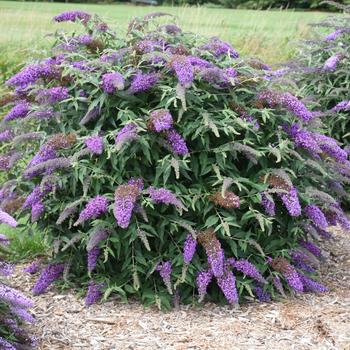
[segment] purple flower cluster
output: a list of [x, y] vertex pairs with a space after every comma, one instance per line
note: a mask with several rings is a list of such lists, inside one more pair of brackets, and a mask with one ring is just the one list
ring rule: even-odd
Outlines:
[[88, 204], [86, 206], [81, 212], [78, 219], [74, 224], [74, 226], [77, 226], [86, 221], [91, 219], [95, 219], [108, 211], [108, 200], [103, 196], [99, 195], [89, 200]]
[[32, 223], [36, 222], [42, 215], [45, 211], [45, 207], [41, 201], [38, 201], [32, 205], [31, 214], [31, 219]]
[[185, 87], [190, 87], [193, 81], [194, 77], [194, 73], [193, 69], [192, 64], [188, 61], [186, 56], [175, 55], [172, 59], [171, 62], [171, 66], [173, 70], [174, 70], [180, 84]]
[[298, 198], [298, 194], [296, 188], [292, 188], [288, 193], [283, 193], [279, 194], [280, 197], [285, 206], [289, 213], [291, 217], [296, 217], [301, 215], [301, 208], [300, 203]]
[[164, 109], [160, 109], [152, 112], [151, 111], [150, 118], [151, 128], [155, 130], [153, 131], [159, 132], [171, 129], [173, 125], [173, 120], [172, 116], [168, 110]]
[[73, 38], [76, 41], [80, 44], [84, 45], [88, 45], [92, 43], [94, 39], [91, 35], [87, 34], [83, 34]]
[[247, 276], [248, 276], [254, 279], [260, 283], [266, 283], [266, 281], [261, 274], [254, 265], [247, 260], [243, 259], [239, 259], [241, 260], [236, 261], [233, 263], [233, 267]]
[[138, 137], [136, 124], [135, 124], [131, 122], [131, 123], [126, 124], [118, 133], [116, 137], [115, 143], [118, 151], [121, 149], [123, 145], [127, 143], [137, 139]]
[[186, 142], [182, 137], [176, 130], [172, 129], [168, 131], [166, 135], [167, 141], [169, 144], [172, 150], [175, 154], [183, 156], [188, 154], [189, 152]]
[[212, 281], [213, 275], [212, 271], [210, 270], [206, 270], [208, 271], [203, 271], [199, 272], [196, 278], [196, 285], [198, 290], [199, 296], [199, 301], [202, 301], [204, 298], [207, 292], [207, 288], [211, 281]]
[[298, 268], [310, 273], [315, 273], [315, 272], [314, 268], [309, 265], [310, 259], [310, 257], [305, 253], [299, 250], [294, 249], [289, 252], [289, 253], [292, 259], [294, 265]]
[[85, 23], [86, 22], [91, 18], [91, 15], [85, 12], [78, 10], [72, 10], [74, 11], [70, 11], [64, 12], [54, 17], [53, 20], [57, 22], [72, 22], [81, 21]]
[[164, 188], [161, 188], [157, 189], [153, 187], [148, 187], [147, 192], [149, 195], [152, 201], [158, 204], [170, 204], [174, 205], [178, 207], [182, 207], [182, 205], [181, 201], [177, 198], [175, 194], [168, 190]]
[[6, 235], [2, 234], [0, 234], [0, 245], [6, 246], [9, 245], [10, 241], [8, 237]]
[[108, 231], [104, 229], [98, 229], [92, 233], [87, 244], [87, 246], [86, 248], [88, 252], [92, 250], [94, 248], [98, 246], [100, 242], [105, 240], [108, 236]]
[[169, 293], [172, 294], [171, 277], [172, 269], [172, 265], [170, 261], [166, 261], [162, 263], [159, 263], [156, 269], [159, 273], [164, 283], [167, 288]]
[[193, 67], [198, 68], [212, 68], [213, 66], [213, 64], [208, 61], [203, 59], [196, 56], [187, 56], [187, 60]]
[[95, 282], [91, 281], [89, 284], [88, 291], [85, 300], [85, 304], [86, 306], [90, 306], [96, 303], [101, 300], [102, 296], [102, 290], [103, 284], [96, 284]]
[[335, 139], [332, 138], [318, 133], [313, 133], [314, 137], [318, 144], [321, 150], [329, 156], [335, 159], [337, 162], [344, 163], [347, 161], [348, 156], [347, 152], [340, 147]]
[[37, 98], [40, 103], [51, 104], [55, 104], [53, 103], [59, 102], [68, 98], [69, 96], [68, 89], [65, 87], [58, 86], [56, 87], [51, 88], [44, 90], [40, 90], [38, 93]]
[[31, 274], [35, 274], [40, 270], [41, 266], [41, 262], [38, 260], [35, 261], [25, 268], [24, 267], [23, 272]]
[[14, 265], [9, 263], [5, 261], [0, 260], [0, 275], [2, 275], [7, 277], [11, 275], [14, 269]]
[[341, 54], [336, 54], [327, 59], [324, 64], [323, 69], [324, 71], [328, 72], [332, 72], [336, 69], [338, 64], [343, 57], [343, 55]]
[[287, 131], [289, 135], [293, 140], [295, 144], [296, 147], [300, 147], [305, 149], [309, 151], [314, 156], [321, 152], [321, 150], [319, 146], [312, 133], [306, 130], [301, 128], [302, 127], [298, 124], [293, 124]]
[[302, 240], [299, 242], [300, 246], [301, 246], [307, 250], [315, 256], [317, 257], [321, 257], [322, 256], [321, 249], [311, 242]]
[[208, 68], [204, 68], [200, 69], [199, 74], [202, 80], [214, 85], [219, 88], [224, 88], [228, 86], [229, 86], [230, 80], [236, 77], [237, 76], [237, 72], [234, 68], [223, 69], [216, 67], [210, 67]]
[[335, 40], [346, 32], [346, 30], [344, 29], [339, 29], [327, 35], [324, 39], [326, 41], [333, 41]]
[[60, 277], [64, 270], [64, 264], [50, 264], [43, 270], [38, 279], [36, 282], [35, 286], [33, 288], [33, 293], [34, 295], [38, 295], [44, 293], [51, 284]]
[[13, 132], [11, 130], [7, 129], [5, 130], [0, 132], [0, 142], [7, 142], [12, 140], [14, 136]]
[[4, 121], [9, 121], [21, 118], [25, 118], [28, 114], [30, 109], [30, 104], [27, 102], [22, 102], [24, 101], [20, 102], [13, 107], [4, 118]]
[[102, 76], [102, 87], [105, 93], [111, 94], [117, 91], [125, 89], [124, 88], [125, 84], [125, 80], [123, 76], [118, 72], [115, 72], [111, 73], [107, 73]]
[[12, 227], [16, 227], [17, 226], [17, 222], [12, 216], [0, 209], [0, 223], [6, 224]]
[[288, 92], [286, 93], [281, 94], [281, 97], [280, 102], [282, 106], [295, 115], [295, 116], [304, 121], [307, 122], [314, 118], [314, 117], [313, 113], [309, 111], [303, 103], [297, 98]]
[[22, 90], [26, 88], [30, 85], [36, 82], [38, 79], [43, 78], [53, 77], [57, 76], [57, 71], [54, 66], [55, 65], [43, 63], [33, 64], [27, 66], [7, 81], [6, 84], [10, 86], [14, 86]]
[[142, 73], [140, 70], [135, 76], [132, 81], [130, 87], [128, 91], [131, 93], [137, 93], [144, 92], [148, 90], [154, 86], [158, 81], [160, 77], [158, 73]]
[[331, 111], [335, 112], [342, 111], [349, 111], [350, 109], [350, 100], [345, 100], [340, 102], [334, 107], [333, 107]]
[[115, 203], [113, 211], [115, 217], [118, 225], [122, 228], [127, 228], [129, 225], [134, 208], [138, 197], [140, 193], [140, 190], [137, 185], [131, 184], [127, 184], [123, 185], [120, 185], [115, 192]]
[[35, 204], [41, 201], [45, 196], [46, 195], [52, 191], [53, 187], [51, 183], [47, 182], [44, 186], [37, 185], [33, 190], [28, 196], [25, 201], [22, 207], [23, 209], [27, 209], [31, 207]]
[[268, 196], [267, 198], [266, 194], [262, 193], [261, 196], [261, 203], [263, 206], [267, 215], [271, 216], [275, 216], [275, 204], [272, 198], [272, 201]]
[[34, 316], [25, 309], [18, 307], [11, 307], [11, 312], [25, 322], [29, 323], [33, 323], [35, 320]]
[[326, 287], [320, 284], [304, 275], [300, 273], [299, 274], [299, 278], [303, 285], [303, 289], [305, 292], [322, 293], [327, 292], [328, 290]]
[[261, 286], [257, 286], [254, 288], [254, 292], [259, 302], [269, 302], [271, 301], [271, 297], [268, 291], [264, 291], [264, 290]]
[[88, 272], [90, 273], [95, 269], [97, 262], [97, 260], [101, 250], [100, 249], [99, 247], [95, 247], [88, 251], [87, 264], [88, 268]]
[[126, 54], [127, 53], [129, 52], [129, 48], [124, 48], [113, 52], [102, 54], [100, 58], [100, 61], [107, 63], [116, 63], [122, 61], [122, 60]]
[[88, 149], [94, 154], [100, 155], [103, 153], [104, 145], [103, 138], [98, 136], [91, 136], [85, 140], [85, 143]]
[[233, 272], [227, 269], [223, 274], [221, 277], [217, 277], [217, 283], [218, 285], [222, 291], [227, 301], [231, 304], [237, 304], [238, 302], [238, 295], [236, 287], [236, 280], [234, 275]]
[[238, 58], [239, 56], [238, 52], [228, 43], [223, 41], [216, 37], [212, 37], [214, 38], [211, 38], [210, 42], [204, 46], [202, 48], [211, 52], [215, 57], [219, 57], [223, 55], [227, 55], [232, 58]]
[[1, 300], [15, 307], [26, 308], [30, 308], [34, 306], [34, 303], [28, 298], [21, 293], [14, 289], [2, 283], [0, 283], [0, 300]]
[[185, 264], [189, 264], [192, 260], [196, 250], [197, 245], [197, 241], [193, 236], [193, 235], [189, 233], [187, 236], [184, 244], [183, 257]]
[[307, 205], [304, 209], [304, 211], [308, 218], [312, 221], [314, 225], [322, 229], [327, 229], [329, 225], [325, 216], [321, 209], [318, 206], [314, 205]]
[[17, 350], [11, 343], [4, 339], [5, 338], [0, 337], [0, 343], [1, 349], [6, 350]]

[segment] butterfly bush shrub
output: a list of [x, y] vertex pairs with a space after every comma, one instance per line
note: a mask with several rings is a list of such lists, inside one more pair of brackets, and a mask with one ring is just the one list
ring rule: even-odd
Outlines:
[[[36, 339], [28, 334], [26, 330], [23, 327], [23, 323], [34, 323], [34, 316], [30, 313], [29, 308], [33, 307], [33, 301], [19, 291], [9, 285], [7, 280], [12, 273], [14, 268], [14, 265], [6, 261], [6, 257], [10, 252], [8, 248], [9, 242], [8, 238], [4, 235], [0, 233], [0, 349], [12, 350], [21, 349], [33, 349], [36, 345]], [[15, 219], [5, 212], [1, 211], [0, 214], [0, 223], [9, 224], [12, 226], [16, 226], [17, 224]]]
[[[79, 29], [72, 36], [59, 31], [50, 58], [30, 64], [6, 82], [13, 89], [11, 109], [4, 118], [2, 133], [7, 133], [2, 164], [9, 177], [2, 190], [5, 198], [18, 196], [25, 199], [17, 215], [31, 215], [31, 220], [52, 242], [51, 264], [44, 267], [32, 292], [42, 294], [55, 280], [62, 279], [70, 286], [87, 286], [86, 304], [90, 305], [114, 292], [123, 298], [136, 297], [145, 304], [168, 308], [173, 300], [189, 303], [205, 299], [235, 304], [250, 298], [266, 301], [284, 294], [284, 290], [299, 292], [322, 292], [327, 288], [313, 279], [321, 257], [316, 242], [323, 237], [329, 238], [328, 226], [338, 223], [349, 229], [350, 224], [334, 196], [336, 191], [326, 184], [340, 172], [347, 179], [350, 168], [346, 153], [333, 141], [320, 134], [316, 128], [318, 117], [293, 95], [271, 89], [265, 77], [267, 66], [242, 59], [231, 45], [216, 38], [207, 38], [182, 31], [176, 24], [163, 24], [164, 14], [154, 14], [132, 20], [125, 35], [116, 35], [99, 18], [77, 11], [58, 15], [55, 21], [76, 21]], [[21, 169], [21, 160], [10, 161], [19, 151], [30, 157], [18, 180], [11, 178], [11, 169]]]

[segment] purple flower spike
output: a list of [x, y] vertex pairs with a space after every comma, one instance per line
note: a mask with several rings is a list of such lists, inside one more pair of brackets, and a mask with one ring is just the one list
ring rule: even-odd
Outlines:
[[146, 91], [153, 87], [158, 81], [160, 77], [158, 73], [146, 73], [138, 72], [131, 82], [131, 85], [129, 89], [129, 92], [134, 93], [138, 93]]
[[30, 106], [29, 103], [25, 102], [20, 102], [12, 108], [4, 118], [4, 121], [9, 121], [21, 118], [25, 118], [28, 115]]
[[175, 55], [171, 62], [171, 66], [172, 68], [175, 72], [179, 82], [181, 85], [187, 88], [190, 87], [193, 81], [194, 77], [194, 73], [193, 69], [192, 64], [188, 61], [186, 56]]
[[153, 187], [149, 187], [147, 191], [148, 195], [149, 194], [152, 201], [158, 204], [171, 204], [176, 206], [180, 208], [184, 207], [183, 206], [180, 200], [170, 191], [164, 188], [161, 188], [157, 189]]
[[0, 337], [0, 346], [2, 350], [17, 350], [11, 343], [4, 339], [5, 338]]
[[88, 272], [90, 273], [95, 269], [97, 262], [97, 260], [101, 250], [100, 249], [99, 247], [95, 247], [89, 251], [88, 252], [88, 265], [87, 263], [88, 268]]
[[333, 41], [337, 39], [339, 37], [347, 31], [344, 29], [339, 29], [327, 35], [324, 39], [326, 41]]
[[243, 259], [236, 261], [233, 265], [237, 270], [261, 283], [266, 283], [266, 281], [256, 267], [247, 260]]
[[173, 152], [181, 156], [187, 155], [189, 152], [186, 142], [182, 137], [176, 130], [172, 129], [168, 131], [166, 136], [169, 144]]
[[136, 202], [140, 192], [139, 187], [135, 184], [127, 184], [125, 185], [120, 185], [115, 192], [115, 203], [113, 212], [116, 219], [118, 225], [122, 228], [128, 228]]
[[90, 200], [86, 206], [80, 214], [78, 220], [74, 223], [74, 227], [79, 225], [85, 221], [92, 219], [95, 219], [101, 215], [107, 212], [108, 208], [108, 200], [103, 196], [98, 195]]
[[159, 273], [170, 295], [171, 293], [172, 295], [171, 277], [172, 269], [172, 265], [170, 261], [167, 261], [163, 263], [159, 263], [159, 264], [156, 269]]
[[89, 284], [88, 291], [86, 296], [85, 303], [86, 306], [90, 306], [96, 303], [101, 300], [102, 296], [102, 290], [103, 284], [96, 284], [95, 282], [91, 281]]
[[102, 76], [102, 87], [105, 93], [111, 94], [117, 91], [125, 89], [124, 88], [125, 84], [125, 80], [123, 76], [118, 72], [115, 72], [111, 73], [107, 73]]
[[256, 286], [254, 289], [254, 292], [256, 296], [260, 303], [261, 302], [269, 302], [271, 301], [271, 297], [269, 293], [269, 292], [262, 290], [264, 289], [260, 286]]
[[304, 211], [308, 218], [312, 221], [314, 225], [322, 229], [327, 229], [329, 225], [325, 216], [321, 209], [318, 206], [314, 205], [307, 205], [304, 210]]
[[51, 284], [56, 280], [57, 280], [64, 270], [64, 264], [50, 264], [43, 270], [38, 279], [33, 289], [33, 293], [34, 295], [38, 295], [44, 293]]
[[292, 188], [289, 193], [284, 193], [279, 195], [281, 199], [289, 213], [291, 217], [296, 217], [301, 215], [301, 209], [296, 188]]
[[12, 227], [16, 227], [17, 226], [17, 222], [12, 216], [5, 212], [0, 209], [0, 223], [3, 223], [8, 225]]
[[213, 275], [212, 271], [210, 270], [206, 270], [208, 271], [202, 271], [198, 273], [196, 280], [196, 285], [198, 290], [199, 296], [199, 301], [201, 302], [204, 298], [207, 292], [207, 288], [211, 281], [212, 281]]
[[306, 249], [315, 256], [317, 257], [321, 257], [322, 256], [321, 249], [311, 242], [302, 240], [299, 242], [302, 247]]
[[336, 54], [327, 59], [324, 64], [323, 69], [324, 71], [328, 72], [332, 72], [336, 69], [339, 62], [343, 57], [344, 56], [340, 54]]
[[173, 124], [173, 119], [169, 111], [165, 109], [162, 109], [154, 111], [150, 114], [151, 129], [154, 129], [154, 131], [159, 132], [171, 129]]
[[48, 89], [39, 91], [37, 96], [37, 100], [41, 103], [48, 104], [53, 104], [57, 102], [59, 102], [68, 98], [69, 96], [68, 91], [69, 90], [65, 87], [57, 86], [59, 87], [55, 87]]
[[14, 268], [14, 265], [9, 263], [5, 261], [1, 261], [0, 259], [0, 275], [2, 275], [6, 277], [10, 276], [13, 272]]
[[30, 308], [34, 306], [34, 303], [28, 298], [21, 293], [14, 289], [5, 285], [6, 284], [0, 284], [0, 300], [2, 300], [5, 302], [10, 304], [15, 307], [26, 308]]
[[78, 21], [87, 22], [91, 17], [91, 15], [85, 12], [78, 10], [72, 10], [74, 11], [70, 11], [64, 12], [54, 17], [53, 20], [57, 22], [74, 22]]
[[31, 274], [35, 274], [40, 270], [41, 266], [41, 265], [40, 261], [34, 261], [34, 262], [30, 264], [30, 265], [23, 269], [23, 272]]
[[263, 193], [261, 195], [261, 203], [263, 206], [267, 215], [271, 216], [275, 216], [275, 205], [274, 201], [269, 198]]
[[220, 288], [225, 296], [226, 300], [231, 304], [237, 304], [238, 302], [238, 295], [236, 287], [236, 280], [234, 275], [232, 271], [228, 270], [226, 270], [222, 276], [217, 278], [217, 283]]
[[85, 142], [86, 145], [89, 150], [94, 154], [101, 155], [103, 152], [104, 147], [103, 138], [98, 136], [92, 136], [88, 138], [87, 138]]
[[219, 57], [225, 55], [227, 55], [232, 58], [238, 58], [239, 56], [238, 52], [228, 43], [223, 41], [216, 37], [213, 37], [208, 44], [207, 44], [202, 48], [211, 52], [215, 57]]
[[138, 137], [136, 124], [135, 124], [131, 122], [131, 123], [126, 124], [118, 133], [115, 142], [118, 151], [119, 150], [121, 149], [123, 145], [127, 143], [137, 139]]
[[188, 234], [185, 241], [184, 246], [183, 257], [185, 264], [189, 264], [192, 260], [197, 246], [197, 240], [194, 238], [193, 238], [192, 234]]
[[320, 284], [304, 275], [300, 273], [299, 272], [299, 277], [303, 285], [303, 287], [305, 292], [322, 293], [327, 292], [328, 290], [326, 287]]
[[34, 203], [32, 207], [31, 214], [31, 219], [32, 223], [38, 221], [41, 216], [45, 211], [45, 207], [40, 201], [35, 203]]
[[335, 112], [344, 111], [349, 111], [350, 109], [350, 100], [347, 100], [339, 102], [336, 106], [331, 109], [331, 111]]

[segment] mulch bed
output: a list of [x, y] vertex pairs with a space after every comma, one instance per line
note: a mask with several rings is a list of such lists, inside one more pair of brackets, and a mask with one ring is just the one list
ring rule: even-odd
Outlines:
[[[173, 350], [226, 349], [232, 350], [239, 349], [350, 349], [350, 241], [349, 233], [334, 229], [334, 239], [321, 244], [325, 257], [321, 267], [321, 279], [331, 291], [320, 295], [306, 294], [273, 303], [255, 303], [243, 305], [237, 309], [205, 303], [202, 308], [182, 306], [177, 310], [162, 312], [154, 308], [145, 309], [138, 303], [125, 304], [115, 300], [85, 308], [83, 300], [72, 294], [58, 294], [54, 287], [45, 294], [34, 298], [36, 305], [34, 311], [37, 321], [32, 327], [32, 332], [40, 339], [39, 350], [65, 350], [92, 349], [97, 350], [132, 349], [136, 350], [152, 349]], [[11, 283], [29, 295], [36, 277], [21, 273], [22, 266], [18, 266]]]

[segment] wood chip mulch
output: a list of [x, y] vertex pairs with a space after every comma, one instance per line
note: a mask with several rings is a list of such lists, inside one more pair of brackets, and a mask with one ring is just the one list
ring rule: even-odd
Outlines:
[[[206, 304], [201, 308], [182, 306], [177, 310], [166, 312], [159, 311], [155, 308], [145, 309], [138, 303], [125, 304], [115, 300], [85, 308], [83, 300], [72, 294], [58, 294], [54, 287], [45, 294], [34, 298], [36, 305], [33, 311], [38, 321], [30, 329], [40, 340], [39, 350], [79, 350], [84, 349], [103, 350], [128, 349], [136, 350], [153, 349], [172, 350], [227, 349], [231, 350], [242, 349], [295, 349], [299, 350], [308, 349], [326, 350], [333, 349], [350, 349], [350, 233], [334, 229], [334, 239], [321, 243], [325, 258], [321, 267], [321, 278], [330, 291], [325, 294], [306, 294], [273, 303], [255, 303], [243, 305], [237, 310], [229, 307]], [[15, 286], [29, 295], [36, 277], [21, 273], [22, 266], [18, 266], [12, 281]]]

